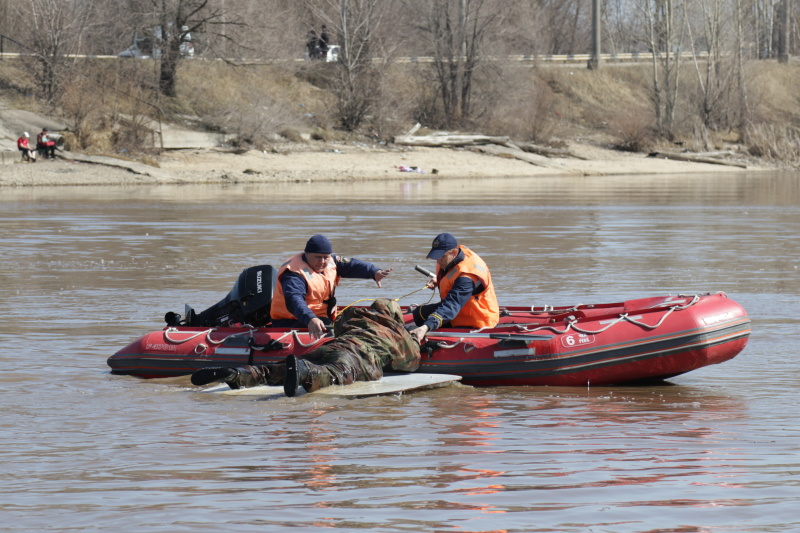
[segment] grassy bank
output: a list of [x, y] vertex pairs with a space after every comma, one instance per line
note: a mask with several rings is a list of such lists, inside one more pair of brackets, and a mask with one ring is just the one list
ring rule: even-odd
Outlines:
[[[152, 127], [156, 118], [210, 131], [223, 131], [232, 135], [236, 146], [260, 148], [285, 140], [298, 141], [310, 137], [323, 140], [388, 141], [417, 123], [435, 129], [442, 123], [435, 83], [429, 64], [395, 64], [381, 71], [375, 102], [358, 131], [346, 133], [340, 130], [332, 84], [336, 65], [321, 63], [293, 63], [242, 66], [198, 60], [184, 61], [179, 71], [179, 97], [166, 100], [155, 91], [156, 71], [151, 61], [99, 60], [82, 62], [64, 88], [57, 107], [51, 108], [34, 98], [35, 88], [21, 65], [10, 60], [0, 63], [0, 94], [7, 107], [16, 107], [61, 117], [69, 125], [72, 149], [98, 153], [152, 153]], [[700, 119], [702, 108], [699, 66], [687, 62], [681, 69], [681, 94], [676, 103], [675, 126], [669, 143], [656, 132], [652, 98], [652, 66], [647, 64], [606, 65], [598, 71], [587, 70], [584, 66], [538, 65], [530, 63], [498, 63], [483, 66], [473, 84], [470, 117], [462, 122], [461, 129], [556, 146], [575, 139], [635, 151], [646, 151], [667, 145], [702, 152], [727, 150], [793, 165], [799, 162], [797, 126], [800, 122], [800, 104], [794, 92], [800, 80], [800, 68], [797, 64], [782, 65], [768, 60], [747, 64], [747, 120], [719, 120], [723, 123], [737, 122], [745, 126], [709, 128]], [[718, 102], [718, 113], [743, 114], [734, 102]]]

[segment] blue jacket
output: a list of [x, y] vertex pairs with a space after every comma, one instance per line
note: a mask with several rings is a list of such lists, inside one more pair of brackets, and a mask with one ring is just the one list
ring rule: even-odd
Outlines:
[[[283, 290], [287, 308], [298, 320], [301, 324], [306, 325], [316, 316], [307, 306], [305, 299], [308, 288], [305, 280], [302, 276], [287, 270], [282, 276], [280, 281]], [[362, 260], [345, 258], [332, 254], [338, 275], [343, 278], [374, 279], [376, 274], [381, 269], [370, 263]]]

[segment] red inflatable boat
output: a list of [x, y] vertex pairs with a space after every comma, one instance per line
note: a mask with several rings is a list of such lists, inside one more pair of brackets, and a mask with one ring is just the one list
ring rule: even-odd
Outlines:
[[[746, 345], [750, 332], [750, 320], [742, 307], [722, 293], [637, 298], [620, 303], [538, 308], [501, 308], [501, 323], [495, 328], [481, 330], [443, 329], [430, 333], [423, 350], [420, 372], [461, 375], [463, 383], [478, 386], [531, 385], [592, 386], [659, 381], [735, 357]], [[112, 373], [154, 378], [188, 375], [203, 367], [270, 363], [282, 361], [289, 354], [300, 356], [331, 338], [312, 340], [306, 330], [250, 326], [266, 320], [276, 272], [269, 266], [245, 268], [232, 292], [216, 305], [199, 314], [187, 307], [186, 319], [168, 312], [166, 329], [149, 333], [120, 350], [107, 360]]]

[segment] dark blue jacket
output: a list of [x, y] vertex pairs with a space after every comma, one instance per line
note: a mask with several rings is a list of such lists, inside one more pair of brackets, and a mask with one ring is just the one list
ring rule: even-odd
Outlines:
[[[430, 332], [439, 328], [445, 323], [452, 321], [458, 314], [471, 297], [482, 290], [483, 285], [475, 282], [470, 277], [464, 276], [459, 276], [454, 283], [452, 288], [434, 311], [429, 315], [424, 324], [428, 326]], [[459, 252], [455, 259], [439, 274], [441, 278], [457, 264], [465, 259], [464, 252]]]
[[[305, 299], [308, 288], [303, 276], [287, 270], [281, 277], [281, 283], [288, 311], [294, 315], [303, 326], [307, 325], [316, 315], [308, 308]], [[343, 278], [374, 279], [376, 274], [380, 269], [369, 262], [332, 255], [338, 275]]]

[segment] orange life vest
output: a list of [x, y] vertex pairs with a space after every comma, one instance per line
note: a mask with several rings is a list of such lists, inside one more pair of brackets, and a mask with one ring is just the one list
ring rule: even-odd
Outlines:
[[292, 257], [280, 267], [277, 277], [278, 281], [275, 290], [270, 312], [272, 319], [297, 319], [287, 308], [281, 282], [282, 275], [288, 270], [303, 276], [306, 282], [307, 288], [305, 300], [310, 310], [317, 316], [335, 318], [336, 314], [336, 306], [329, 312], [328, 305], [325, 301], [332, 297], [340, 279], [337, 273], [335, 262], [332, 258], [322, 273], [314, 272], [311, 268], [303, 259], [304, 254], [300, 253]]
[[452, 326], [477, 328], [494, 327], [499, 323], [499, 307], [488, 267], [484, 261], [475, 253], [464, 246], [459, 246], [465, 257], [441, 278], [437, 271], [437, 276], [441, 299], [445, 298], [459, 276], [469, 274], [479, 278], [483, 286], [483, 291], [470, 297], [468, 301], [462, 308], [458, 314], [451, 322]]

